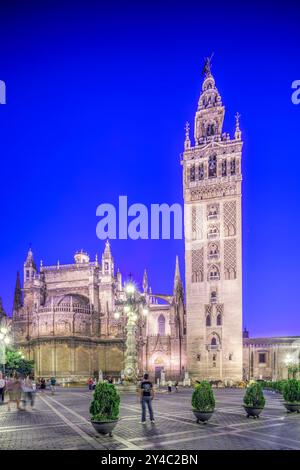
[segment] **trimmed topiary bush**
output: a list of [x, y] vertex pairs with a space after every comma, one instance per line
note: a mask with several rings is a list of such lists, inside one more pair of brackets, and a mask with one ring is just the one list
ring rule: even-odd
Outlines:
[[91, 420], [99, 422], [108, 422], [113, 421], [118, 419], [119, 413], [120, 397], [114, 385], [102, 382], [99, 382], [96, 386], [93, 397], [90, 407]]
[[283, 389], [283, 397], [286, 403], [300, 403], [300, 385], [299, 381], [295, 379], [293, 379], [286, 381], [286, 382]]
[[213, 412], [215, 407], [215, 399], [213, 391], [210, 383], [206, 381], [202, 381], [196, 385], [192, 397], [192, 406], [194, 410], [208, 412]]
[[253, 383], [247, 388], [246, 393], [243, 400], [244, 401], [244, 405], [248, 407], [259, 408], [264, 408], [265, 404], [265, 400], [263, 392], [262, 387], [259, 383]]

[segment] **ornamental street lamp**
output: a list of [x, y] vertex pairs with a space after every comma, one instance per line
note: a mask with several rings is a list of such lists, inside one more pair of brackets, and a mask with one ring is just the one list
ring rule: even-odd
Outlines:
[[1, 327], [0, 328], [0, 364], [2, 364], [3, 370], [3, 375], [5, 375], [6, 353], [6, 346], [11, 343], [11, 339], [9, 336], [9, 331], [7, 327], [3, 326]]
[[120, 317], [125, 315], [126, 321], [126, 343], [124, 373], [126, 381], [133, 383], [137, 381], [138, 365], [138, 356], [136, 336], [138, 323], [142, 318], [147, 316], [148, 310], [146, 296], [137, 291], [131, 279], [125, 286], [125, 294], [126, 296], [125, 300], [120, 300], [116, 301], [116, 306], [117, 308], [114, 314], [115, 319], [120, 319]]

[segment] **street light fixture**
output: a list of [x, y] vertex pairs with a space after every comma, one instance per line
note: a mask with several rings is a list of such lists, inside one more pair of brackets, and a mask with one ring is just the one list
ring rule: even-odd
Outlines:
[[147, 302], [145, 296], [138, 292], [133, 282], [130, 280], [125, 286], [125, 291], [126, 299], [116, 301], [117, 308], [114, 314], [114, 318], [118, 320], [122, 314], [125, 314], [126, 320], [126, 342], [125, 361], [124, 370], [125, 380], [128, 382], [135, 383], [137, 378], [138, 366], [138, 355], [136, 337], [138, 321], [148, 314]]
[[3, 368], [3, 373], [5, 376], [6, 351], [6, 346], [11, 343], [11, 338], [8, 336], [9, 332], [8, 328], [4, 327], [0, 327], [0, 365], [2, 362]]

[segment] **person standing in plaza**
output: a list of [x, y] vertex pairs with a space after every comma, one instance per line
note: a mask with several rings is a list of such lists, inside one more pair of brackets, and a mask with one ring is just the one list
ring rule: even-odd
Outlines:
[[144, 374], [144, 378], [141, 383], [140, 388], [140, 395], [142, 410], [142, 415], [141, 424], [146, 424], [146, 405], [148, 408], [151, 423], [155, 423], [154, 416], [152, 405], [152, 401], [154, 397], [154, 392], [153, 385], [151, 381], [149, 381], [149, 376], [148, 374]]
[[4, 378], [2, 372], [0, 372], [0, 403], [3, 404], [4, 402], [4, 396], [6, 383]]
[[26, 409], [27, 401], [30, 401], [31, 409], [35, 408], [34, 407], [35, 395], [35, 391], [34, 386], [33, 379], [31, 376], [27, 376], [23, 383], [23, 387], [24, 399], [23, 404], [24, 402], [24, 409]]
[[40, 380], [40, 390], [43, 391], [46, 389], [46, 380], [42, 377]]
[[171, 393], [172, 391], [172, 382], [170, 379], [168, 382], [168, 392]]
[[55, 391], [56, 382], [56, 378], [55, 377], [51, 377], [50, 380], [50, 384], [51, 394], [54, 395]]
[[88, 380], [88, 387], [89, 391], [92, 391], [93, 381], [94, 380], [90, 377]]

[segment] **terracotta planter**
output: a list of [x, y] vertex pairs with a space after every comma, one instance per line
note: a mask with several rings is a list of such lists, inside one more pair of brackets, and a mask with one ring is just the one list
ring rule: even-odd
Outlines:
[[260, 413], [262, 412], [263, 408], [254, 407], [252, 406], [248, 406], [244, 405], [244, 408], [247, 414], [247, 418], [251, 417], [250, 416], [254, 418], [259, 418]]
[[107, 422], [91, 421], [92, 424], [95, 430], [100, 434], [104, 435], [109, 434], [110, 438], [112, 435], [112, 431], [118, 422], [118, 418], [117, 420]]
[[210, 419], [213, 414], [213, 411], [201, 411], [193, 409], [194, 410], [192, 410], [196, 418], [197, 422], [197, 423], [201, 422], [204, 424], [206, 424], [209, 419]]
[[292, 403], [284, 402], [284, 405], [288, 412], [295, 412], [299, 413], [300, 411], [300, 403]]

